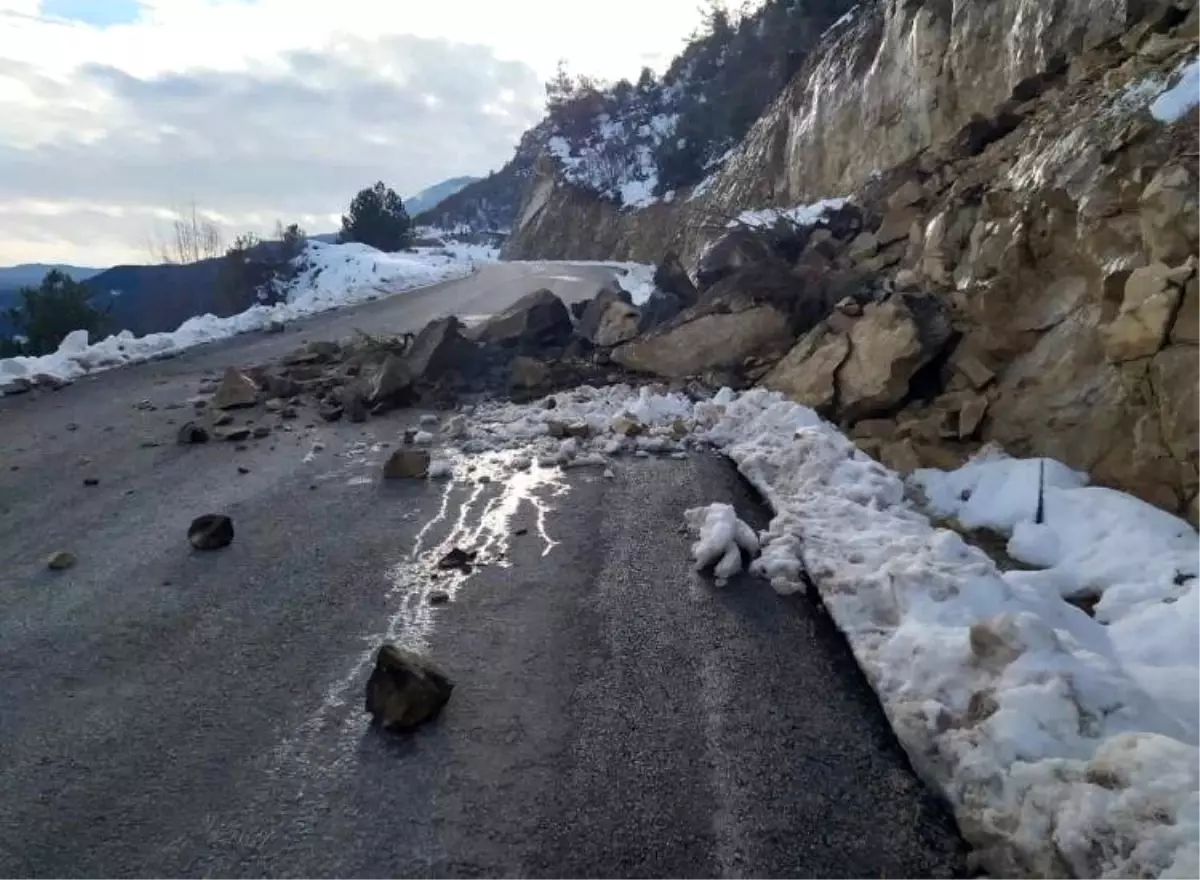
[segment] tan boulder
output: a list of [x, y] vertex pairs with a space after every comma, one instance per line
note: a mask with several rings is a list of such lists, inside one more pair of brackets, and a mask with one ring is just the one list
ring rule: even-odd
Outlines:
[[550, 375], [550, 369], [543, 361], [527, 356], [518, 356], [513, 359], [510, 369], [510, 380], [512, 385], [518, 388], [536, 388], [546, 383]]
[[874, 439], [882, 441], [890, 441], [897, 433], [897, 423], [890, 419], [866, 419], [855, 423], [851, 430], [851, 435], [856, 441], [862, 439]]
[[823, 413], [828, 412], [836, 401], [836, 373], [850, 351], [847, 336], [833, 332], [824, 324], [820, 324], [806, 334], [763, 379], [760, 384], [768, 389], [777, 391], [800, 403]]
[[547, 289], [540, 289], [522, 297], [505, 310], [470, 331], [470, 335], [477, 341], [501, 346], [527, 349], [564, 343], [570, 337], [573, 328], [570, 313], [559, 297]]
[[907, 475], [921, 466], [916, 450], [911, 440], [905, 439], [894, 442], [884, 444], [879, 453], [879, 459], [881, 463], [902, 475]]
[[927, 196], [924, 187], [915, 180], [910, 178], [888, 197], [887, 206], [892, 209], [905, 208], [922, 202]]
[[249, 377], [234, 367], [229, 367], [225, 371], [210, 403], [214, 409], [226, 409], [250, 407], [255, 405], [258, 400], [258, 387]]
[[952, 367], [969, 382], [972, 387], [979, 389], [983, 388], [995, 379], [995, 373], [973, 354], [962, 354], [952, 358]]
[[1200, 450], [1200, 425], [1197, 376], [1200, 366], [1196, 348], [1189, 346], [1171, 346], [1157, 353], [1151, 362], [1150, 380], [1158, 406], [1158, 412], [1163, 443], [1177, 460], [1195, 464]]
[[[1175, 36], [1179, 37], [1183, 40], [1200, 40], [1200, 4], [1196, 4], [1188, 14], [1188, 16], [1175, 30]], [[1196, 509], [1200, 510], [1200, 503], [1192, 502], [1196, 505]]]
[[425, 450], [402, 448], [393, 452], [383, 466], [383, 479], [406, 479], [423, 478], [427, 475], [430, 462], [430, 453]]
[[1194, 275], [1187, 282], [1179, 309], [1169, 335], [1170, 341], [1174, 343], [1196, 345], [1200, 343], [1200, 285]]
[[911, 377], [940, 351], [950, 336], [950, 324], [939, 301], [932, 297], [902, 294], [882, 303], [873, 303], [867, 306], [862, 317], [856, 321], [850, 333], [850, 353], [839, 372], [839, 406], [845, 418], [856, 419], [885, 411], [899, 403], [907, 394]]
[[974, 436], [978, 431], [989, 406], [989, 402], [987, 398], [981, 395], [974, 395], [963, 403], [958, 411], [957, 436], [961, 439], [966, 439]]
[[878, 247], [882, 247], [909, 238], [912, 225], [921, 220], [921, 214], [919, 210], [910, 206], [903, 206], [890, 209], [885, 215], [881, 224], [875, 235]]
[[613, 360], [630, 369], [675, 379], [698, 374], [710, 369], [740, 367], [747, 357], [781, 353], [789, 347], [793, 338], [787, 315], [773, 305], [738, 302], [729, 305], [730, 311], [692, 309], [684, 312], [675, 320], [645, 336], [622, 345], [613, 351]]
[[874, 255], [878, 249], [879, 243], [875, 235], [869, 232], [864, 231], [854, 238], [847, 247], [847, 254], [853, 259], [857, 261], [863, 260]]
[[1113, 362], [1121, 362], [1154, 355], [1162, 346], [1181, 297], [1181, 291], [1170, 281], [1171, 270], [1161, 262], [1133, 270], [1126, 281], [1124, 298], [1117, 317], [1101, 331], [1107, 357]]
[[1187, 168], [1180, 164], [1171, 164], [1160, 169], [1148, 183], [1139, 200], [1142, 237], [1150, 260], [1171, 264], [1181, 263], [1197, 251], [1198, 223], [1197, 182]]
[[594, 344], [603, 347], [615, 346], [628, 341], [637, 336], [643, 315], [639, 309], [625, 302], [616, 301], [609, 304], [604, 310], [598, 322], [593, 338]]
[[1184, 515], [1188, 522], [1196, 528], [1200, 529], [1200, 493], [1193, 496], [1186, 506]]
[[911, 269], [901, 269], [895, 275], [893, 281], [895, 289], [902, 291], [914, 291], [920, 289], [920, 281], [919, 277], [915, 271]]
[[858, 264], [858, 268], [862, 271], [869, 274], [878, 274], [897, 265], [904, 259], [907, 248], [906, 242], [897, 242], [883, 249], [874, 255]]
[[462, 371], [475, 355], [475, 346], [463, 336], [464, 326], [455, 316], [430, 321], [416, 336], [404, 355], [404, 365], [413, 379], [433, 380], [453, 370]]

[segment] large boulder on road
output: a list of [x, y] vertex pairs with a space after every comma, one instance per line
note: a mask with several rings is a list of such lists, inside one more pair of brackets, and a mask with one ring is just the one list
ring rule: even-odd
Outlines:
[[479, 342], [527, 352], [545, 347], [564, 345], [569, 339], [573, 330], [570, 313], [562, 301], [549, 289], [541, 289], [523, 297], [507, 309], [487, 321], [472, 332], [472, 337]]
[[638, 333], [645, 333], [672, 320], [683, 311], [684, 305], [676, 295], [657, 290], [651, 294], [647, 300], [638, 307], [640, 314]]
[[386, 730], [402, 731], [411, 729], [437, 715], [450, 698], [455, 685], [448, 676], [430, 660], [414, 652], [386, 643], [377, 652], [375, 666], [366, 686], [365, 710], [372, 715], [372, 722]]
[[866, 306], [861, 317], [854, 321], [849, 333], [850, 352], [838, 371], [839, 409], [843, 417], [854, 420], [888, 412], [903, 401], [908, 394], [913, 375], [942, 351], [952, 334], [949, 318], [939, 300], [933, 297], [913, 294], [901, 294], [887, 301]]
[[225, 409], [251, 407], [258, 403], [258, 387], [249, 377], [234, 367], [228, 367], [225, 372], [215, 392], [211, 402], [212, 407], [218, 409]]
[[850, 352], [849, 340], [845, 335], [834, 332], [822, 322], [807, 332], [788, 353], [761, 381], [762, 386], [781, 393], [827, 417], [837, 401], [836, 374]]
[[685, 311], [663, 326], [614, 350], [613, 360], [629, 369], [671, 378], [682, 378], [714, 369], [740, 368], [747, 358], [780, 355], [790, 347], [793, 337], [787, 313], [774, 305], [749, 298], [732, 297], [708, 301]]
[[661, 291], [675, 296], [686, 306], [694, 305], [698, 298], [698, 292], [677, 254], [670, 250], [660, 262], [656, 268], [653, 279], [656, 288]]
[[383, 362], [369, 371], [365, 370], [361, 380], [361, 395], [368, 404], [375, 405], [401, 405], [411, 400], [414, 377], [403, 356], [395, 354], [388, 354]]
[[415, 338], [404, 356], [405, 363], [413, 379], [434, 380], [451, 371], [466, 373], [473, 364], [476, 347], [462, 334], [463, 326], [457, 317], [452, 316], [435, 320], [426, 325]]
[[727, 232], [708, 246], [701, 255], [697, 272], [697, 281], [701, 290], [705, 290], [732, 273], [746, 267], [765, 264], [777, 259], [768, 240], [764, 235], [745, 228], [736, 228]]
[[628, 293], [613, 285], [602, 288], [596, 296], [589, 300], [575, 304], [579, 311], [576, 332], [582, 338], [596, 345], [596, 336], [605, 314], [609, 307], [615, 303], [632, 306], [632, 302]]

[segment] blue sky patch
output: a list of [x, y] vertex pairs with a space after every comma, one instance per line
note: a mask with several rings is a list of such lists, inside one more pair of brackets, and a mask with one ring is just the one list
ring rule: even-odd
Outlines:
[[68, 19], [99, 27], [104, 27], [134, 22], [138, 17], [142, 7], [141, 0], [42, 0], [40, 10], [43, 15]]

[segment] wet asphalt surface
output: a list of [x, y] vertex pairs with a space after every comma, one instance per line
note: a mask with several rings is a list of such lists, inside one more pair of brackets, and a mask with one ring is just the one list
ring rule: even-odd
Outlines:
[[[489, 462], [457, 460], [454, 481], [381, 485], [378, 465], [417, 413], [305, 429], [246, 444], [173, 445], [174, 428], [190, 411], [166, 408], [192, 394], [201, 372], [282, 353], [304, 338], [336, 338], [354, 329], [409, 330], [447, 311], [490, 311], [545, 282], [569, 298], [594, 294], [605, 270], [503, 266], [456, 283], [313, 319], [283, 335], [244, 337], [170, 360], [113, 371], [53, 393], [0, 401], [0, 876], [953, 876], [965, 873], [962, 845], [945, 810], [917, 781], [843, 640], [824, 614], [802, 597], [777, 597], [766, 583], [747, 577], [719, 589], [691, 570], [681, 511], [693, 505], [730, 500], [751, 524], [764, 526], [768, 514], [731, 467], [717, 456], [696, 453], [688, 461], [620, 460], [613, 481], [583, 469], [481, 483]], [[370, 727], [361, 702], [372, 650], [385, 637], [430, 652], [458, 683], [442, 717], [412, 735], [386, 735]], [[238, 532], [232, 546], [214, 553], [190, 552], [184, 534], [192, 516], [229, 512]], [[454, 545], [478, 548], [484, 563], [465, 576], [438, 572], [433, 562]], [[43, 559], [58, 548], [76, 552], [80, 563], [65, 573], [48, 572]], [[431, 589], [451, 591], [449, 605], [429, 607]]]

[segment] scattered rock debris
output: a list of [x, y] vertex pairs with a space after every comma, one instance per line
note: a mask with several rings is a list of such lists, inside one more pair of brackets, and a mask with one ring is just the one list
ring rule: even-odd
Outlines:
[[430, 454], [427, 450], [405, 449], [398, 449], [390, 455], [383, 468], [383, 479], [402, 479], [406, 478], [417, 479], [426, 477], [429, 471], [430, 461]]
[[195, 422], [187, 422], [180, 427], [177, 433], [177, 443], [185, 445], [197, 444], [207, 442], [210, 438], [208, 430]]
[[375, 666], [366, 686], [365, 708], [372, 716], [372, 723], [385, 730], [398, 731], [411, 729], [436, 716], [450, 699], [454, 686], [447, 674], [427, 658], [386, 642], [377, 652]]
[[50, 555], [46, 561], [47, 568], [53, 571], [63, 571], [74, 567], [77, 563], [77, 557], [69, 551], [63, 550], [59, 550]]
[[221, 514], [205, 514], [194, 519], [188, 530], [188, 540], [196, 550], [215, 550], [228, 546], [234, 538], [234, 529], [232, 521], [228, 516]]
[[468, 551], [455, 546], [438, 561], [437, 567], [444, 570], [455, 569], [468, 573], [472, 570], [478, 552], [473, 550]]

